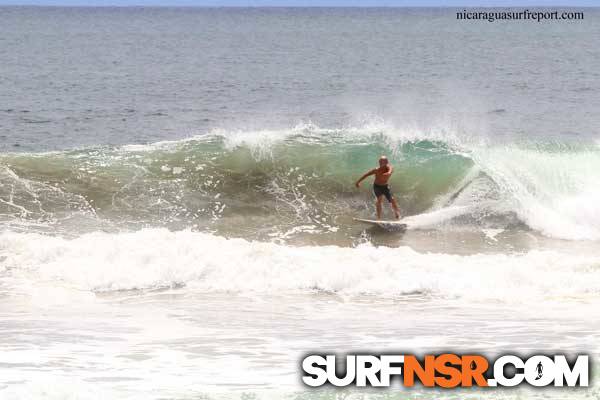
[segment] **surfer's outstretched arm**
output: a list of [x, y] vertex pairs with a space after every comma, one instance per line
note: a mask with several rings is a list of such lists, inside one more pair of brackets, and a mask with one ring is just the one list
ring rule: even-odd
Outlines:
[[357, 188], [360, 187], [360, 183], [366, 178], [371, 175], [375, 174], [377, 170], [376, 169], [372, 169], [363, 175], [355, 184], [355, 185]]

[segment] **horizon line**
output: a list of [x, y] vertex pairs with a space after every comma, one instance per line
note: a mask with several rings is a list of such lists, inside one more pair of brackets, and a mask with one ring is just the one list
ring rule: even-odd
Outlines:
[[555, 8], [600, 8], [600, 5], [585, 5], [553, 4], [511, 5], [364, 5], [366, 6], [358, 5], [204, 5], [182, 4], [178, 5], [146, 4], [129, 4], [125, 5], [113, 4], [98, 4], [94, 5], [84, 4], [45, 4], [23, 3], [4, 4], [0, 3], [0, 7], [27, 7], [50, 8], [214, 8], [237, 8], [241, 9], [254, 8], [424, 8], [522, 8], [550, 7]]

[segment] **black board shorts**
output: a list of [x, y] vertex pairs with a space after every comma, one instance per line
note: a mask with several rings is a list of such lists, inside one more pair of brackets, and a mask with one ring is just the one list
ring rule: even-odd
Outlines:
[[392, 200], [392, 195], [391, 193], [388, 185], [383, 185], [373, 184], [373, 190], [377, 198], [382, 195], [386, 197], [386, 198], [390, 203]]

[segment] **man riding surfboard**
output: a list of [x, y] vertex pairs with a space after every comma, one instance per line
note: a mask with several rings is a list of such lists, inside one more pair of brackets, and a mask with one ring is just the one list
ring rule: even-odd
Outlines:
[[383, 197], [385, 197], [391, 205], [395, 215], [396, 219], [400, 219], [400, 212], [396, 201], [390, 190], [388, 183], [390, 177], [393, 172], [393, 168], [389, 163], [389, 161], [386, 156], [381, 156], [379, 159], [379, 167], [369, 171], [362, 176], [355, 184], [358, 189], [362, 181], [370, 175], [375, 175], [375, 178], [373, 188], [376, 198], [377, 220], [381, 219]]

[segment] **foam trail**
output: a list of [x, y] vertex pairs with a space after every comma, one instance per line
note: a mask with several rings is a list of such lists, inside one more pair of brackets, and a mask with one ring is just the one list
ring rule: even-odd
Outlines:
[[402, 222], [406, 223], [409, 228], [414, 229], [432, 227], [452, 219], [452, 218], [469, 213], [474, 208], [471, 206], [452, 206], [425, 213], [407, 217], [402, 219]]

